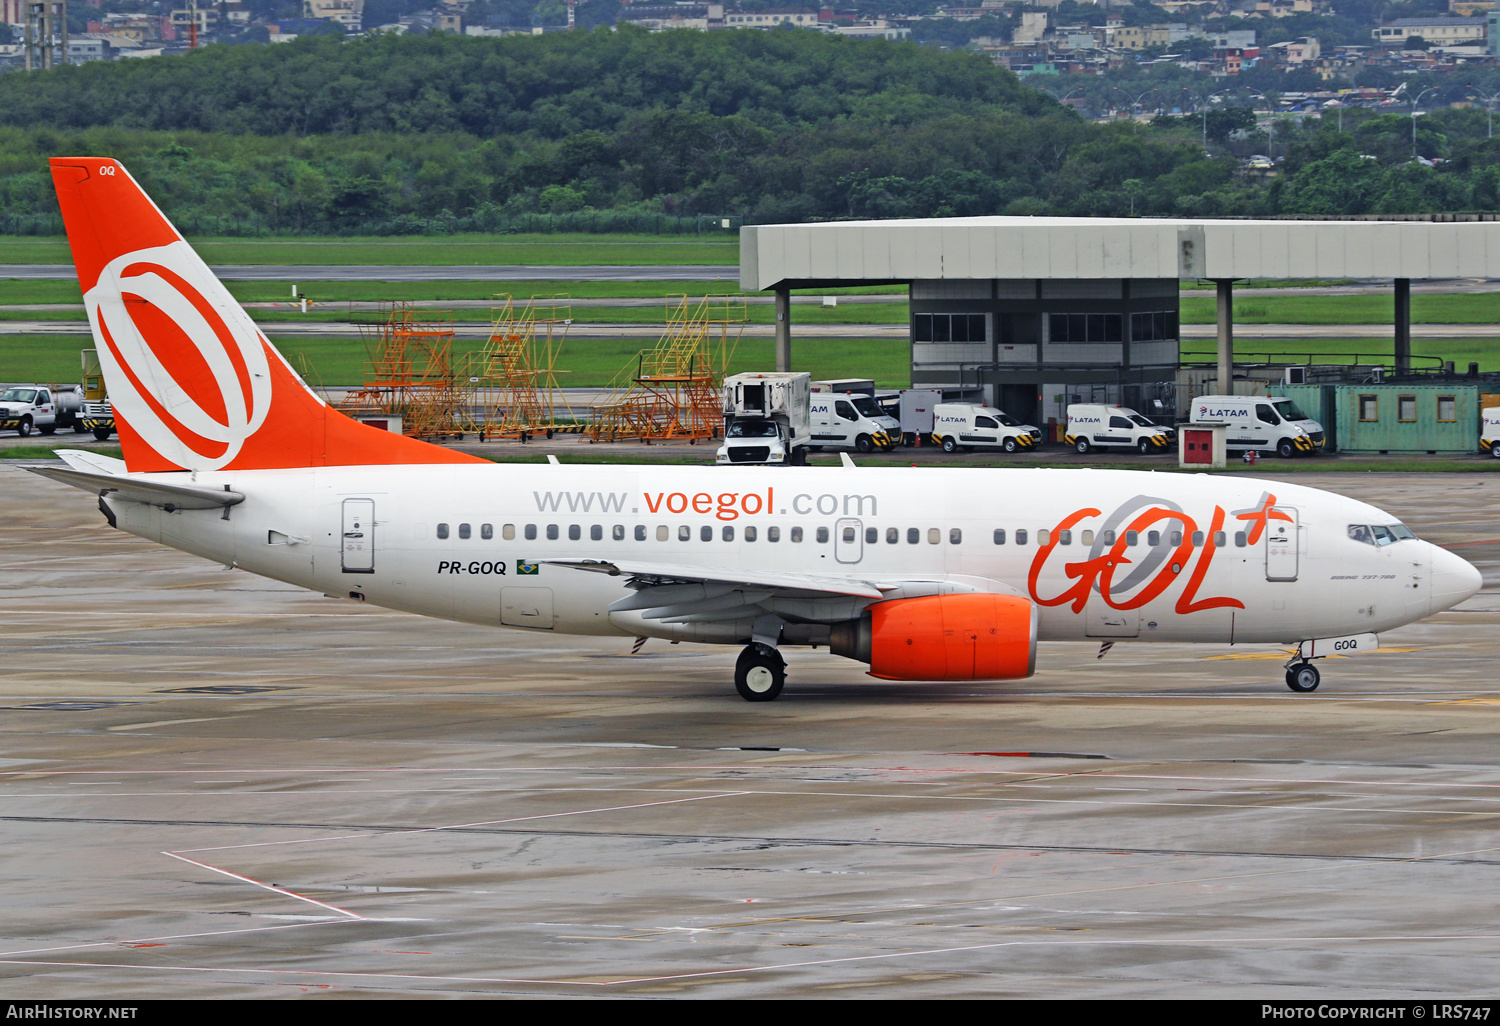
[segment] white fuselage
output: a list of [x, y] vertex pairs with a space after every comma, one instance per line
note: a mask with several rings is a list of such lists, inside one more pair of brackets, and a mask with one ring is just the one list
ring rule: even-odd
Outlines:
[[[559, 559], [621, 561], [757, 573], [804, 574], [890, 585], [889, 599], [954, 591], [1009, 590], [1039, 603], [1041, 640], [1105, 639], [1210, 642], [1290, 642], [1385, 630], [1414, 621], [1472, 594], [1474, 570], [1444, 550], [1412, 538], [1379, 547], [1351, 538], [1349, 524], [1395, 525], [1395, 518], [1361, 502], [1309, 488], [1250, 478], [1099, 470], [640, 467], [476, 464], [323, 468], [154, 475], [158, 479], [233, 489], [247, 498], [229, 509], [168, 511], [136, 502], [111, 501], [120, 528], [185, 551], [307, 588], [414, 613], [486, 625], [582, 634], [639, 636], [735, 643], [749, 636], [745, 625], [644, 622], [608, 608], [631, 594], [628, 575], [612, 576], [544, 563]], [[773, 612], [793, 622], [825, 623], [857, 617], [867, 598], [825, 597], [816, 601], [783, 599]]]

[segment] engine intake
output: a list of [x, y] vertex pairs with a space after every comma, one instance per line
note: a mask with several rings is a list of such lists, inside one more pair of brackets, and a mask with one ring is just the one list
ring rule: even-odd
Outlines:
[[858, 619], [836, 624], [831, 629], [830, 650], [835, 654], [869, 663], [871, 676], [894, 680], [1000, 680], [1026, 678], [1034, 672], [1038, 620], [1033, 602], [1017, 596], [987, 593], [983, 594], [956, 594], [896, 600], [874, 604]]

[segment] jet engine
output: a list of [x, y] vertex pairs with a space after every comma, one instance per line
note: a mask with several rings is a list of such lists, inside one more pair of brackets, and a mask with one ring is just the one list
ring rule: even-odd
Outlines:
[[1004, 594], [985, 593], [940, 595], [888, 601], [870, 606], [860, 618], [836, 624], [831, 629], [830, 650], [835, 654], [869, 663], [871, 676], [895, 680], [998, 680], [1026, 678], [1034, 672], [1037, 635], [1037, 613], [1034, 604], [1026, 598]]

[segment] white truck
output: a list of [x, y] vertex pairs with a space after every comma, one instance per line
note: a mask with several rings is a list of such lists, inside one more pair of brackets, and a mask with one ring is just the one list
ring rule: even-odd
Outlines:
[[1488, 452], [1492, 457], [1500, 458], [1500, 433], [1500, 407], [1491, 407], [1482, 410], [1482, 429], [1479, 443], [1481, 451]]
[[894, 447], [901, 438], [900, 423], [878, 404], [874, 397], [874, 383], [869, 378], [811, 382], [810, 424], [814, 451], [826, 447], [846, 447], [862, 453]]
[[1067, 408], [1068, 421], [1064, 440], [1079, 453], [1085, 454], [1096, 448], [1132, 448], [1144, 455], [1157, 454], [1172, 451], [1175, 433], [1172, 429], [1158, 424], [1130, 408], [1107, 404], [1070, 404]]
[[1037, 427], [1020, 423], [999, 409], [980, 404], [947, 403], [934, 406], [934, 421], [931, 433], [934, 441], [940, 444], [945, 453], [953, 453], [960, 450], [968, 451], [976, 447], [1000, 448], [1007, 452], [1015, 452], [1033, 448], [1042, 442], [1042, 433]]
[[28, 437], [34, 429], [45, 435], [51, 435], [59, 428], [72, 428], [77, 434], [83, 431], [83, 393], [78, 386], [59, 387], [40, 384], [28, 384], [9, 387], [0, 392], [0, 430], [15, 430], [20, 437]]
[[1224, 423], [1226, 427], [1225, 448], [1231, 451], [1275, 452], [1279, 457], [1288, 458], [1298, 454], [1311, 455], [1322, 451], [1326, 437], [1323, 426], [1303, 413], [1293, 400], [1284, 397], [1207, 395], [1192, 400], [1190, 419], [1192, 423]]
[[797, 465], [804, 463], [810, 437], [810, 375], [806, 373], [772, 372], [756, 373], [736, 374], [725, 379], [723, 410], [725, 421], [724, 443], [716, 453], [716, 464], [752, 464]]

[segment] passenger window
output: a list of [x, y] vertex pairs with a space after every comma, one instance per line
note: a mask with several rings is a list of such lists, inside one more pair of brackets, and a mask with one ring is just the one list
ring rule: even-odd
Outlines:
[[1139, 544], [1139, 533], [1135, 531], [1127, 531], [1125, 537], [1127, 546], [1135, 546]]
[[962, 529], [954, 528], [949, 531], [949, 543], [956, 545], [961, 544], [962, 540]]
[[1149, 531], [1147, 534], [1147, 544], [1151, 547], [1157, 547], [1161, 541], [1161, 533], [1158, 531]]
[[626, 537], [626, 531], [624, 525], [614, 525], [612, 529], [612, 540], [617, 541], [623, 541]]
[[1050, 541], [1050, 532], [1046, 529], [1041, 529], [1037, 533], [1038, 544], [1042, 546], [1048, 545]]
[[546, 538], [549, 540], [557, 540], [559, 537], [559, 526], [555, 524], [550, 524], [546, 526]]
[[713, 539], [713, 527], [710, 525], [703, 525], [700, 529], [700, 540], [704, 542], [711, 542]]
[[502, 538], [505, 540], [513, 540], [515, 536], [515, 526], [512, 524], [505, 524], [502, 528]]
[[665, 542], [669, 540], [669, 529], [667, 525], [658, 525], [656, 529], [656, 540], [659, 542]]
[[804, 537], [803, 528], [799, 526], [790, 529], [789, 540], [793, 543], [801, 543]]
[[910, 544], [918, 544], [920, 540], [920, 530], [916, 528], [909, 528], [907, 532], [907, 542]]
[[1017, 529], [1015, 532], [1015, 544], [1019, 546], [1024, 546], [1028, 544], [1028, 533], [1026, 529]]
[[852, 543], [856, 541], [857, 535], [856, 529], [852, 526], [845, 526], [842, 530], [842, 538], [845, 543]]
[[876, 544], [879, 540], [879, 532], [878, 528], [868, 527], [865, 533], [865, 540], [867, 544]]
[[480, 534], [482, 540], [492, 540], [494, 536], [493, 524], [486, 523], [481, 525]]
[[471, 535], [471, 525], [467, 523], [461, 523], [458, 528], [458, 538], [465, 540], [470, 539]]
[[601, 541], [603, 538], [603, 526], [595, 524], [590, 526], [590, 539], [593, 541]]
[[581, 539], [581, 526], [577, 524], [570, 524], [568, 527], [568, 538], [575, 541]]
[[1203, 547], [1205, 540], [1205, 533], [1201, 531], [1193, 531], [1191, 537], [1193, 547]]
[[1116, 535], [1114, 531], [1103, 531], [1101, 537], [1101, 543], [1107, 547], [1113, 547], [1116, 541]]
[[1065, 546], [1071, 544], [1072, 538], [1072, 531], [1069, 529], [1063, 529], [1058, 532], [1058, 543]]
[[1170, 537], [1170, 545], [1177, 547], [1181, 546], [1183, 537], [1183, 533], [1180, 531], [1172, 531]]
[[524, 536], [526, 540], [535, 540], [537, 537], [537, 525], [533, 524], [526, 524], [524, 531]]
[[725, 542], [731, 542], [734, 540], [735, 530], [732, 526], [724, 526], [721, 532], [722, 540]]
[[757, 528], [753, 526], [746, 526], [743, 537], [746, 542], [755, 542], [757, 539]]
[[447, 539], [449, 536], [449, 525], [446, 523], [438, 523], [436, 529], [437, 539]]
[[643, 541], [647, 540], [647, 528], [643, 525], [636, 525], [634, 531], [634, 539], [637, 541]]
[[1214, 533], [1213, 540], [1214, 545], [1221, 548], [1226, 545], [1226, 533], [1223, 531], [1218, 531]]
[[1235, 532], [1234, 541], [1235, 539], [1235, 546], [1242, 548], [1247, 546], [1247, 533], [1243, 531]]
[[928, 528], [927, 540], [929, 544], [939, 544], [941, 540], [941, 531], [937, 528]]
[[1006, 541], [1006, 533], [1004, 529], [995, 529], [993, 533], [993, 541], [995, 545], [1004, 545]]
[[[817, 527], [815, 536], [818, 544], [826, 544], [829, 539], [829, 529], [826, 527]], [[794, 541], [797, 540], [794, 536]]]
[[767, 528], [767, 539], [768, 543], [775, 543], [780, 541], [780, 528], [776, 526], [772, 526]]
[[1080, 533], [1080, 544], [1092, 546], [1095, 540], [1094, 532], [1090, 530], [1085, 530]]
[[885, 537], [887, 544], [898, 544], [900, 535], [899, 529], [893, 527], [887, 528]]
[[691, 528], [687, 525], [680, 525], [678, 532], [678, 540], [684, 542], [690, 541], [691, 537]]

